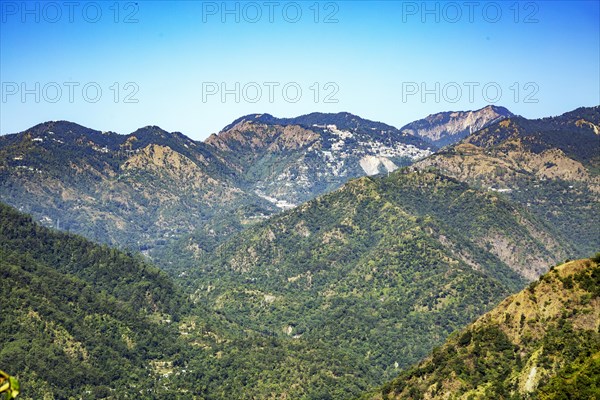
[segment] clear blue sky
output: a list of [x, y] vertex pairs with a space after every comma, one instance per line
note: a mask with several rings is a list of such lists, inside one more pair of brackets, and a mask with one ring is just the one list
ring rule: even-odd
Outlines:
[[[0, 2], [0, 79], [2, 83], [0, 133], [18, 132], [45, 120], [70, 120], [95, 129], [127, 133], [146, 125], [158, 125], [169, 131], [179, 131], [199, 141], [244, 114], [265, 112], [280, 117], [291, 117], [315, 111], [328, 112], [346, 111], [397, 126], [439, 111], [477, 109], [494, 102], [530, 119], [563, 113], [577, 107], [600, 105], [600, 10], [598, 1], [523, 1], [470, 2], [351, 1], [161, 2], [157, 1], [82, 2], [70, 7], [67, 2]], [[229, 90], [222, 99], [222, 89]]]

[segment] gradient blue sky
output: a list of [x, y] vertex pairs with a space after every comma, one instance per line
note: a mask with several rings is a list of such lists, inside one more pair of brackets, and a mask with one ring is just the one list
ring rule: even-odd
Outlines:
[[[28, 2], [25, 10], [21, 1], [2, 1], [0, 28], [0, 79], [2, 83], [0, 133], [19, 132], [42, 121], [66, 119], [99, 130], [129, 133], [144, 125], [156, 125], [201, 140], [243, 114], [267, 112], [279, 117], [291, 117], [315, 111], [328, 112], [345, 111], [400, 127], [411, 121], [439, 111], [478, 109], [492, 101], [528, 118], [556, 115], [578, 107], [600, 105], [600, 9], [598, 1], [475, 1], [472, 9], [468, 2], [352, 1], [275, 1], [272, 23], [267, 2], [205, 2], [195, 1], [81, 2], [71, 10], [64, 2]], [[215, 83], [234, 90], [239, 81], [239, 103], [231, 93], [223, 100], [219, 94], [203, 96], [203, 89]], [[295, 103], [285, 99], [282, 89], [287, 82], [301, 88], [302, 94]], [[255, 81], [263, 93], [258, 102], [251, 102], [258, 94], [250, 84], [244, 97], [243, 86]], [[88, 83], [88, 99], [96, 97], [95, 86], [103, 90], [96, 103], [85, 99], [82, 88]], [[271, 103], [266, 82], [278, 83]], [[64, 82], [75, 82], [73, 98], [69, 100], [69, 85]], [[335, 103], [324, 102], [335, 89]], [[135, 104], [124, 101], [135, 90]], [[432, 92], [422, 99], [422, 84]], [[293, 85], [286, 94], [292, 99], [296, 93]], [[466, 82], [474, 82], [472, 99]], [[22, 88], [32, 91], [22, 98]], [[253, 23], [258, 8], [262, 15]], [[235, 12], [224, 15], [224, 7]], [[123, 21], [133, 12], [130, 23]], [[316, 86], [320, 96], [314, 99]]]

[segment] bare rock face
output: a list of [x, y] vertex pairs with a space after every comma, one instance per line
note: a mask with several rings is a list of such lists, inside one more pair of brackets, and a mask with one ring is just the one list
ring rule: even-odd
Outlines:
[[514, 115], [504, 107], [488, 106], [478, 110], [472, 111], [444, 112], [430, 115], [423, 119], [412, 122], [404, 126], [401, 130], [406, 133], [417, 136], [440, 147], [455, 143], [463, 139], [472, 133], [504, 119]]
[[409, 165], [432, 154], [435, 146], [415, 136], [404, 133], [392, 126], [378, 122], [366, 120], [348, 113], [326, 114], [315, 113], [293, 118], [276, 118], [267, 114], [252, 114], [240, 118], [224, 128], [219, 134], [210, 136], [206, 143], [220, 160], [235, 172], [235, 180], [240, 187], [249, 188], [256, 194], [281, 209], [286, 209], [338, 188], [350, 179], [363, 176], [391, 172], [403, 166]]

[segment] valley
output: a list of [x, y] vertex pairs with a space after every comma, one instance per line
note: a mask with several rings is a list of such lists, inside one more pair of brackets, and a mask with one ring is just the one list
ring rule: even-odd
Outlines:
[[600, 400], [600, 0], [473, 2], [435, 1], [222, 1], [0, 1], [0, 400]]
[[[128, 135], [97, 131], [66, 121], [45, 122], [18, 134], [0, 136], [0, 190], [1, 210], [0, 236], [3, 310], [0, 365], [12, 365], [24, 389], [21, 398], [153, 398], [260, 399], [443, 398], [450, 393], [497, 396], [558, 390], [574, 381], [560, 381], [565, 362], [573, 379], [596, 379], [584, 371], [595, 366], [594, 319], [597, 260], [584, 260], [549, 269], [567, 259], [584, 259], [600, 249], [597, 212], [599, 107], [581, 108], [556, 117], [528, 120], [495, 106], [476, 111], [444, 113], [408, 124], [421, 136], [347, 113], [307, 115], [281, 119], [265, 114], [244, 115], [202, 143], [149, 125]], [[581, 343], [569, 359], [548, 353], [540, 362], [540, 343], [557, 347], [575, 332]], [[530, 331], [502, 316], [519, 309], [510, 296], [529, 286], [530, 295], [517, 294]], [[542, 320], [554, 329], [551, 337], [542, 337], [536, 323]], [[518, 359], [508, 353], [515, 346], [521, 346]], [[451, 370], [438, 370], [442, 358]], [[571, 315], [590, 315], [571, 323]], [[531, 314], [540, 307], [546, 314]], [[559, 301], [548, 293], [560, 293]]]

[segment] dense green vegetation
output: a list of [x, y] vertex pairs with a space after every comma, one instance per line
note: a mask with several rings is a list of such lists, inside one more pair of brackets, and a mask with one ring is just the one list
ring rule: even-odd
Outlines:
[[[298, 126], [309, 127], [324, 115], [307, 115], [286, 135], [274, 124], [286, 122], [263, 116], [267, 137], [259, 149], [243, 147], [244, 140], [256, 147], [255, 131], [232, 132], [230, 155], [225, 147], [216, 150], [180, 135], [148, 126], [128, 136], [97, 132], [67, 122], [44, 123], [25, 133], [0, 137], [0, 199], [9, 199], [49, 225], [74, 230], [96, 240], [119, 244], [124, 252], [92, 243], [81, 237], [40, 227], [32, 218], [0, 204], [0, 266], [2, 309], [0, 321], [0, 366], [22, 382], [22, 399], [69, 398], [351, 399], [395, 377], [434, 350], [428, 359], [382, 388], [382, 394], [404, 398], [460, 393], [487, 398], [517, 398], [524, 391], [541, 399], [560, 399], [573, 392], [590, 397], [596, 389], [599, 364], [597, 330], [585, 328], [598, 318], [598, 267], [567, 273], [562, 266], [537, 281], [548, 265], [598, 247], [600, 220], [595, 210], [599, 157], [589, 150], [597, 136], [590, 136], [590, 121], [598, 121], [598, 110], [592, 107], [550, 120], [528, 121], [516, 117], [473, 134], [467, 146], [451, 148], [431, 158], [445, 162], [418, 165], [385, 176], [354, 179], [339, 190], [272, 217], [274, 206], [254, 193], [251, 182], [271, 179], [294, 164], [306, 143], [294, 141]], [[495, 306], [502, 298], [525, 287], [528, 281], [534, 281], [519, 302], [528, 306], [521, 313], [516, 303], [490, 324], [479, 323], [451, 337], [447, 345], [439, 347], [447, 337]], [[332, 117], [340, 129], [354, 129], [365, 134], [388, 126], [359, 119], [347, 113]], [[330, 191], [343, 181], [327, 178], [307, 191]], [[549, 158], [541, 173], [537, 156], [547, 151], [558, 158]], [[432, 386], [431, 379], [450, 376], [454, 381]], [[385, 140], [396, 141], [403, 133], [389, 130]], [[151, 255], [164, 272], [152, 265], [138, 250]], [[527, 381], [534, 364], [538, 372]]]
[[[195, 300], [215, 310], [242, 326], [297, 344], [322, 343], [343, 349], [356, 368], [375, 376], [374, 382], [382, 382], [395, 374], [398, 368], [408, 366], [423, 357], [449, 334], [474, 319], [508, 294], [524, 286], [524, 276], [538, 259], [528, 259], [528, 252], [546, 258], [545, 265], [555, 260], [550, 251], [565, 252], [556, 241], [544, 242], [540, 233], [548, 235], [551, 231], [534, 231], [527, 227], [545, 228], [525, 212], [515, 209], [496, 195], [472, 190], [466, 185], [438, 174], [401, 172], [382, 178], [362, 178], [352, 182], [339, 191], [319, 198], [249, 229], [216, 248], [213, 253], [200, 253], [195, 263], [187, 264], [184, 258], [176, 268], [183, 273], [178, 281], [187, 286]], [[518, 244], [519, 248], [528, 250], [517, 254], [511, 269], [498, 256], [493, 248], [495, 240]]]
[[11, 400], [15, 398], [19, 394], [20, 390], [20, 384], [16, 378], [11, 376], [4, 372], [5, 371], [0, 370], [0, 395], [3, 400]]
[[231, 399], [278, 398], [282, 393], [294, 398], [318, 399], [325, 398], [348, 398], [364, 392], [376, 378], [369, 370], [355, 368], [358, 363], [347, 350], [326, 342], [308, 342], [277, 338], [270, 332], [256, 332], [229, 321], [219, 312], [208, 312], [202, 305], [189, 303], [166, 275], [140, 258], [103, 246], [95, 245], [78, 236], [52, 231], [35, 224], [30, 218], [0, 203], [0, 266], [2, 309], [0, 324], [0, 366], [15, 375], [21, 383], [21, 399], [68, 398], [181, 398]]
[[164, 273], [140, 260], [106, 247], [97, 246], [79, 237], [50, 231], [32, 223], [31, 219], [0, 204], [0, 258], [2, 313], [0, 324], [0, 364], [18, 377], [22, 387], [21, 397], [39, 399], [49, 395], [53, 398], [67, 398], [71, 396], [83, 396], [87, 398], [101, 398], [116, 390], [124, 395], [134, 393], [144, 388], [153, 388], [155, 381], [148, 368], [147, 361], [172, 356], [176, 351], [170, 340], [156, 340], [174, 336], [173, 327], [160, 322], [176, 317], [182, 309], [183, 300]]
[[[122, 397], [163, 393], [219, 399], [242, 398], [275, 398], [283, 394], [296, 398], [354, 398], [427, 354], [433, 346], [524, 284], [524, 278], [464, 232], [501, 232], [528, 249], [543, 254], [549, 250], [518, 222], [527, 218], [496, 196], [471, 190], [465, 185], [439, 175], [403, 172], [386, 178], [357, 180], [339, 192], [326, 196], [251, 229], [215, 249], [215, 256], [200, 252], [198, 264], [178, 279], [192, 296], [192, 304], [168, 277], [138, 257], [91, 243], [82, 238], [42, 228], [8, 207], [2, 206], [2, 250], [3, 298], [9, 311], [2, 321], [0, 365], [9, 365], [22, 382], [24, 398], [81, 396], [102, 397], [117, 389]], [[435, 211], [441, 206], [454, 216], [445, 223]]]
[[598, 207], [597, 193], [590, 188], [586, 182], [573, 182], [560, 179], [542, 182], [525, 179], [515, 179], [514, 183], [519, 190], [508, 195], [509, 199], [519, 204], [528, 205], [531, 212], [540, 219], [546, 221], [550, 225], [558, 228], [563, 232], [570, 232], [566, 238], [573, 246], [575, 250], [572, 254], [572, 258], [590, 254], [597, 250], [600, 243], [600, 215], [597, 211]]
[[426, 398], [460, 398], [507, 399], [533, 398], [538, 399], [596, 399], [600, 393], [600, 333], [598, 329], [600, 322], [599, 306], [600, 300], [600, 256], [593, 259], [571, 262], [554, 268], [537, 282], [532, 283], [526, 290], [510, 298], [472, 325], [453, 335], [444, 346], [436, 348], [424, 362], [403, 372], [394, 380], [382, 387], [378, 395], [367, 397], [381, 399]]

